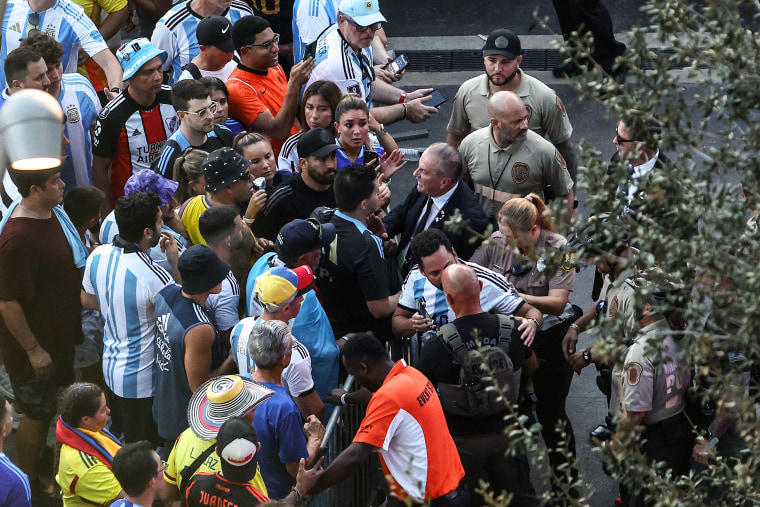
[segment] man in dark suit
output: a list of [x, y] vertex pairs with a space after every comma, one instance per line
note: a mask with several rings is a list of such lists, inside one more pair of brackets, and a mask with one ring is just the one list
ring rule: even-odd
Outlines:
[[461, 157], [456, 149], [445, 143], [435, 143], [425, 150], [419, 161], [418, 167], [414, 174], [418, 184], [409, 194], [404, 202], [394, 208], [383, 220], [389, 238], [400, 234], [399, 247], [405, 254], [414, 235], [429, 228], [436, 228], [444, 231], [457, 252], [463, 259], [469, 259], [482, 240], [470, 242], [473, 233], [469, 230], [452, 232], [445, 229], [444, 225], [458, 209], [471, 229], [482, 235], [490, 221], [468, 186], [460, 183], [462, 168]]

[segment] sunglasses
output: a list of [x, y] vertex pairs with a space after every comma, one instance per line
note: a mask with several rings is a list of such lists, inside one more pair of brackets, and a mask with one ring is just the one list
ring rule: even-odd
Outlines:
[[615, 134], [616, 132], [615, 137], [617, 140], [618, 144], [621, 143], [630, 142], [634, 142], [634, 140], [628, 139], [621, 137], [616, 127]]
[[39, 32], [39, 14], [35, 12], [31, 12], [28, 16], [27, 20], [28, 24], [27, 33], [27, 37], [35, 34]]
[[349, 18], [345, 17], [346, 22], [355, 28], [357, 33], [363, 33], [369, 30], [376, 31], [382, 29], [382, 22], [378, 22], [367, 26], [363, 26], [359, 25]]

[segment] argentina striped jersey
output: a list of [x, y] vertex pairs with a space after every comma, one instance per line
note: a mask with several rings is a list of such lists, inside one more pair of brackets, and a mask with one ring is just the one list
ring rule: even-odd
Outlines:
[[[108, 48], [100, 33], [94, 24], [81, 7], [70, 0], [56, 0], [52, 7], [39, 13], [39, 23], [36, 28], [41, 32], [46, 33], [63, 45], [64, 53], [61, 59], [64, 73], [73, 73], [77, 71], [79, 49], [82, 48], [88, 55], [92, 56]], [[19, 47], [22, 39], [27, 38], [29, 31], [35, 27], [29, 24], [29, 16], [33, 11], [26, 0], [9, 0], [6, 7], [5, 16], [2, 23], [2, 47], [0, 47], [0, 60], [4, 62], [10, 52]], [[0, 83], [6, 84], [3, 66], [0, 65]]]
[[61, 88], [58, 100], [66, 117], [65, 128], [65, 134], [70, 143], [66, 147], [66, 153], [70, 158], [63, 167], [61, 177], [67, 189], [92, 184], [91, 173], [92, 157], [90, 132], [101, 110], [100, 102], [94, 89], [89, 80], [78, 74], [63, 74], [61, 82]]
[[292, 28], [293, 36], [293, 40], [294, 60], [296, 64], [302, 61], [306, 45], [316, 40], [321, 33], [329, 26], [337, 22], [338, 3], [334, 0], [295, 0], [293, 6]]
[[[455, 315], [446, 302], [444, 292], [433, 285], [422, 273], [416, 265], [408, 275], [402, 287], [398, 305], [403, 309], [412, 313], [416, 312], [416, 301], [424, 297], [426, 304], [426, 310], [430, 315], [437, 328], [455, 319]], [[459, 263], [468, 265], [474, 269], [479, 280], [484, 284], [480, 294], [480, 300], [483, 311], [488, 312], [492, 310], [504, 315], [510, 315], [516, 312], [524, 302], [508, 285], [504, 276], [474, 263], [458, 260]]]
[[103, 359], [103, 371], [106, 383], [115, 394], [124, 398], [147, 398], [153, 396], [153, 367], [155, 359], [154, 347], [156, 332], [154, 299], [162, 288], [174, 282], [168, 272], [159, 266], [144, 252], [126, 253], [124, 249], [108, 244], [97, 248], [87, 260], [83, 282], [84, 291], [97, 297], [105, 325]]
[[[307, 348], [294, 338], [292, 348], [291, 364], [282, 371], [282, 383], [293, 397], [297, 397], [314, 389], [311, 367], [311, 358]], [[249, 317], [241, 320], [232, 330], [230, 338], [232, 352], [238, 367], [238, 372], [242, 375], [249, 375], [257, 368], [254, 362], [250, 357], [248, 350], [249, 339], [254, 328], [265, 320], [260, 317]]]
[[[157, 48], [166, 51], [168, 56], [163, 66], [163, 70], [170, 73], [169, 84], [172, 85], [179, 80], [183, 67], [200, 53], [196, 32], [199, 22], [204, 18], [190, 7], [191, 1], [187, 0], [173, 6], [156, 24], [150, 42]], [[251, 7], [241, 0], [232, 0], [231, 5], [222, 15], [228, 19], [233, 26], [239, 18], [253, 14]]]

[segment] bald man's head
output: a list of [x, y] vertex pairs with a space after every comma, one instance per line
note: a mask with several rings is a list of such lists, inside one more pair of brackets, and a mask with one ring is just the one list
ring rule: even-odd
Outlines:
[[475, 272], [471, 267], [461, 264], [454, 264], [449, 266], [443, 271], [442, 278], [442, 284], [444, 292], [447, 296], [450, 294], [456, 299], [474, 298], [478, 300], [482, 285]]
[[513, 92], [507, 91], [500, 91], [493, 95], [489, 101], [488, 110], [495, 140], [501, 147], [505, 147], [515, 142], [523, 141], [527, 137], [528, 127], [529, 112], [521, 98]]

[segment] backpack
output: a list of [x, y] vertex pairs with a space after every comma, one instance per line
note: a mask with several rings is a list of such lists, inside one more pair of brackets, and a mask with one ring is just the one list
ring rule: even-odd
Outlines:
[[[515, 324], [513, 318], [497, 314], [499, 322], [499, 334], [496, 340], [480, 337], [464, 341], [453, 323], [447, 323], [438, 330], [438, 337], [460, 366], [460, 384], [439, 384], [440, 400], [444, 411], [451, 414], [469, 417], [483, 417], [503, 412], [516, 402], [519, 395], [520, 371], [515, 371], [513, 363], [508, 354], [511, 341], [511, 334]], [[468, 344], [476, 346], [468, 350]]]

